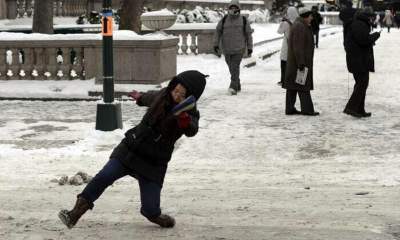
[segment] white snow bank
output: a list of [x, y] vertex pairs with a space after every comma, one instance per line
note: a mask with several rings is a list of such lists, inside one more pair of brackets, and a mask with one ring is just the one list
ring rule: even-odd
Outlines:
[[176, 15], [167, 9], [163, 9], [159, 11], [155, 11], [147, 12], [143, 13], [142, 16], [172, 16]]

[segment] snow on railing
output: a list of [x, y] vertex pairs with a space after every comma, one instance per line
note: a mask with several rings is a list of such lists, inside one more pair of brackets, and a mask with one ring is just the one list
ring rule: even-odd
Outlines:
[[34, 44], [26, 42], [15, 42], [15, 44], [8, 43], [6, 47], [0, 46], [0, 80], [16, 80], [33, 79], [42, 80], [51, 79], [62, 80], [85, 79], [84, 58], [84, 49], [78, 46], [65, 46], [65, 42], [59, 42], [59, 44], [50, 43], [45, 41], [41, 44], [37, 42]]

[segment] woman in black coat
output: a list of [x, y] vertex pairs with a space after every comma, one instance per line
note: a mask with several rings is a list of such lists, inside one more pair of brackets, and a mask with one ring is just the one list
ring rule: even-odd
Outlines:
[[374, 60], [373, 47], [376, 41], [380, 37], [380, 33], [377, 32], [370, 34], [372, 27], [372, 23], [375, 17], [375, 15], [368, 9], [360, 11], [356, 14], [348, 30], [345, 40], [346, 59], [348, 71], [353, 74], [355, 81], [354, 91], [345, 108], [344, 113], [360, 118], [361, 117], [370, 117], [371, 113], [365, 111], [365, 99], [369, 81], [369, 72], [374, 72]]
[[107, 187], [117, 180], [127, 175], [135, 177], [139, 183], [141, 199], [141, 214], [150, 221], [164, 227], [172, 227], [176, 224], [174, 218], [160, 212], [160, 195], [168, 165], [173, 151], [175, 142], [183, 135], [190, 137], [195, 136], [198, 130], [199, 112], [195, 106], [189, 110], [183, 111], [177, 115], [172, 113], [173, 108], [188, 97], [193, 96], [195, 100], [199, 99], [206, 85], [205, 75], [197, 71], [186, 71], [173, 78], [167, 87], [158, 91], [151, 91], [144, 93], [134, 91], [129, 95], [134, 98], [139, 106], [149, 107], [141, 122], [136, 126], [125, 133], [125, 137], [112, 153], [108, 162], [98, 174], [94, 177], [77, 197], [76, 203], [72, 211], [64, 210], [60, 211], [59, 217], [68, 228], [72, 228], [86, 211], [93, 208], [95, 202], [101, 195]]

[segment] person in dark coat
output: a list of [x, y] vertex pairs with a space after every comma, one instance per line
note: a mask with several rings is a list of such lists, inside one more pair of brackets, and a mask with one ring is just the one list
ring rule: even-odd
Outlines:
[[[310, 92], [313, 88], [313, 68], [314, 44], [313, 35], [310, 26], [312, 18], [312, 11], [307, 8], [299, 8], [299, 16], [293, 24], [290, 31], [288, 43], [288, 51], [287, 66], [285, 74], [285, 79], [282, 85], [282, 87], [286, 89], [286, 108], [285, 112], [287, 115], [300, 114], [314, 116], [319, 115], [319, 113], [314, 111], [314, 108]], [[303, 86], [295, 82], [298, 70], [305, 71], [305, 68], [308, 68], [308, 72], [305, 84]], [[301, 106], [301, 112], [296, 109], [295, 106], [297, 95], [299, 95]]]
[[380, 36], [380, 32], [370, 33], [375, 16], [373, 12], [369, 9], [365, 9], [356, 13], [355, 17], [348, 30], [345, 41], [346, 59], [348, 71], [353, 74], [355, 81], [354, 90], [344, 110], [344, 113], [360, 118], [361, 117], [370, 117], [371, 113], [365, 111], [365, 99], [369, 81], [369, 72], [374, 72], [374, 58], [373, 47], [376, 41]]
[[313, 18], [311, 22], [311, 26], [315, 41], [315, 47], [318, 48], [319, 41], [319, 37], [320, 25], [322, 23], [323, 19], [321, 15], [318, 11], [318, 7], [317, 6], [313, 6], [312, 9], [312, 14]]
[[346, 1], [345, 6], [340, 12], [339, 15], [339, 17], [343, 24], [343, 43], [345, 42], [345, 38], [348, 28], [350, 25], [353, 19], [354, 14], [356, 13], [356, 9], [352, 7], [354, 6], [353, 5], [352, 1], [348, 0], [350, 1]]
[[168, 165], [173, 151], [175, 142], [183, 135], [194, 137], [198, 131], [199, 112], [195, 106], [189, 110], [184, 111], [176, 116], [170, 112], [176, 105], [192, 95], [197, 101], [204, 91], [207, 76], [197, 71], [184, 71], [172, 79], [167, 87], [157, 91], [151, 91], [144, 93], [133, 91], [130, 95], [139, 106], [147, 106], [148, 110], [138, 125], [126, 132], [121, 142], [112, 152], [108, 162], [103, 168], [88, 184], [78, 196], [74, 207], [71, 211], [65, 210], [60, 211], [59, 217], [68, 228], [72, 228], [86, 211], [93, 208], [95, 201], [99, 198], [106, 188], [122, 177], [129, 175], [136, 178], [139, 183], [141, 199], [141, 214], [150, 221], [164, 227], [169, 228], [175, 226], [175, 220], [170, 216], [161, 213], [160, 204], [160, 195]]

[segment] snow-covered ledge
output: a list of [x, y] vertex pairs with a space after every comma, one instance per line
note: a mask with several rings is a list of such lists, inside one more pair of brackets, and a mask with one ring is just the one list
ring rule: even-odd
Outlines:
[[[86, 79], [96, 78], [96, 83], [101, 83], [103, 74], [102, 55], [102, 38], [100, 34], [58, 34], [54, 35], [36, 34], [8, 33], [2, 32], [0, 36], [0, 80], [28, 80], [33, 79], [38, 80], [57, 79], [61, 80]], [[141, 36], [131, 31], [115, 31], [114, 36], [114, 77], [116, 83], [143, 83], [156, 84], [171, 79], [176, 73], [176, 65], [177, 57], [176, 48], [178, 41], [177, 37], [154, 33]]]

